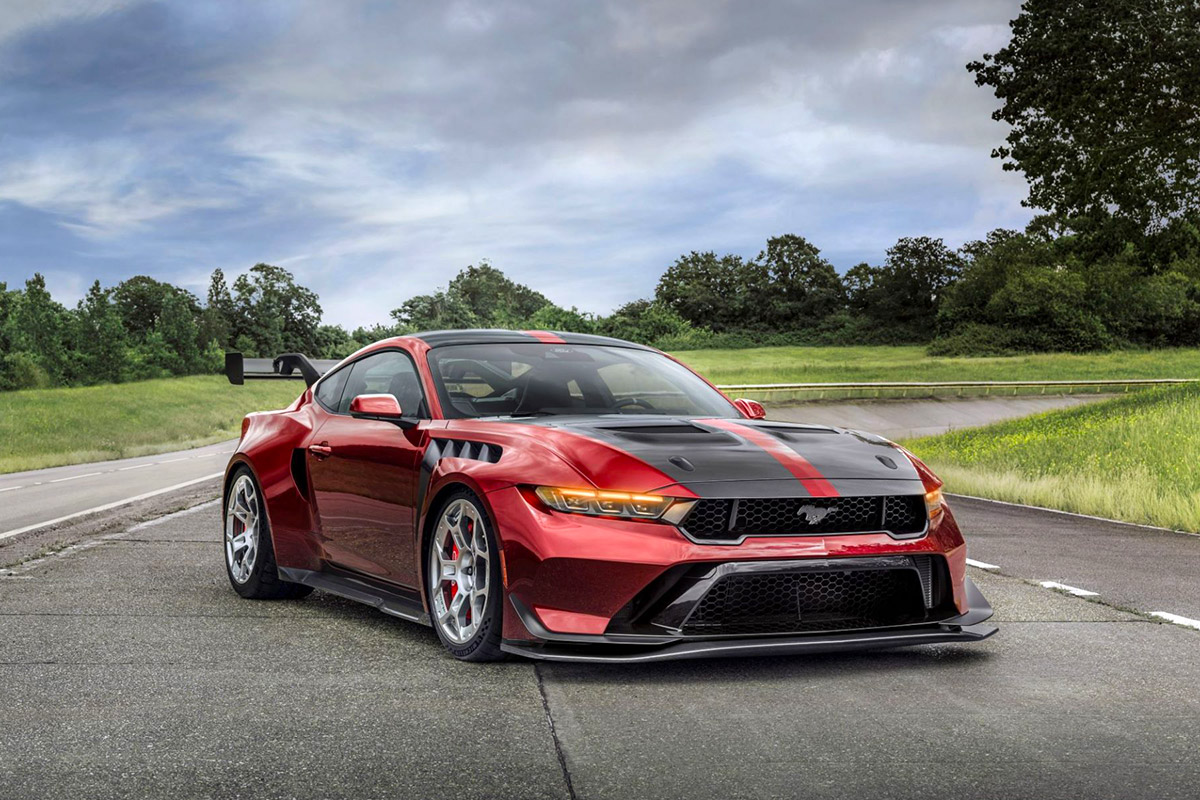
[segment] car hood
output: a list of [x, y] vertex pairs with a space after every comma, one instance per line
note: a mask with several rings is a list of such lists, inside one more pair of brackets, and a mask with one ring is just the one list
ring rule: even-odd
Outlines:
[[[683, 485], [701, 497], [739, 497], [916, 494], [924, 491], [917, 471], [907, 457], [890, 442], [872, 434], [831, 427], [759, 420], [656, 417], [632, 418], [626, 414], [609, 416], [549, 417], [528, 420], [531, 425], [600, 442], [655, 469], [675, 484]], [[600, 487], [609, 483], [607, 474], [621, 469], [620, 461], [605, 460], [600, 467], [588, 462], [585, 454], [567, 446], [558, 446], [559, 454]], [[645, 489], [666, 489], [671, 483]]]

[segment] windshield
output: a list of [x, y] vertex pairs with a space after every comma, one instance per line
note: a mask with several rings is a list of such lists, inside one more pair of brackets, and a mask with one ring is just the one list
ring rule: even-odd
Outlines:
[[530, 343], [486, 344], [435, 347], [428, 356], [446, 417], [525, 416], [621, 414], [733, 417], [737, 413], [724, 397], [692, 372], [659, 353], [611, 346]]

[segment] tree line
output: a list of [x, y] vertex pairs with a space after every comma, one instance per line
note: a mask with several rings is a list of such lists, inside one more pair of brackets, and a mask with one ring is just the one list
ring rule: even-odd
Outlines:
[[279, 267], [260, 263], [230, 283], [216, 270], [204, 302], [181, 288], [140, 275], [105, 289], [97, 281], [73, 310], [53, 301], [40, 274], [17, 290], [0, 283], [0, 389], [113, 381], [216, 371], [227, 348], [262, 357], [290, 350], [337, 358], [381, 337], [423, 329], [493, 327], [594, 332], [675, 349], [781, 344], [924, 343], [934, 355], [976, 355], [1200, 344], [1200, 91], [1200, 4], [1195, 0], [1024, 0], [1007, 45], [966, 65], [978, 85], [992, 90], [1000, 104], [992, 116], [1009, 127], [1005, 142], [991, 154], [1030, 185], [1026, 205], [1039, 211], [1025, 231], [997, 230], [956, 250], [931, 237], [901, 237], [878, 265], [858, 264], [840, 275], [811, 242], [795, 234], [773, 237], [755, 257], [699, 251], [683, 255], [667, 268], [650, 297], [631, 302], [604, 316], [557, 306], [536, 289], [516, 283], [485, 261], [462, 270], [443, 289], [403, 301], [387, 323], [352, 330], [322, 323], [318, 297]]

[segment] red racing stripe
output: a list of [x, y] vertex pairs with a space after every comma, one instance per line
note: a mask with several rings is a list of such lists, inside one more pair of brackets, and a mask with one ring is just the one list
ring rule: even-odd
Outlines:
[[533, 337], [544, 343], [562, 344], [566, 343], [564, 339], [552, 333], [545, 331], [530, 330], [522, 332]]
[[790, 448], [770, 435], [751, 426], [741, 424], [735, 420], [715, 418], [696, 421], [723, 429], [741, 437], [762, 448], [778, 461], [802, 483], [807, 491], [814, 497], [836, 497], [840, 495], [832, 484], [807, 460]]

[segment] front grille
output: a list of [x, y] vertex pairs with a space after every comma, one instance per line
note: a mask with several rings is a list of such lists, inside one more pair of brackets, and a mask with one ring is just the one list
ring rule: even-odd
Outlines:
[[681, 525], [695, 539], [716, 541], [737, 539], [747, 536], [798, 535], [887, 531], [899, 535], [912, 535], [920, 532], [925, 528], [926, 512], [923, 495], [889, 496], [810, 498], [706, 499], [698, 501]]
[[723, 635], [826, 631], [870, 628], [919, 622], [925, 618], [924, 592], [917, 572], [910, 569], [881, 569], [877, 570], [808, 571], [728, 575], [718, 580], [698, 604], [683, 626], [683, 633], [691, 635]]

